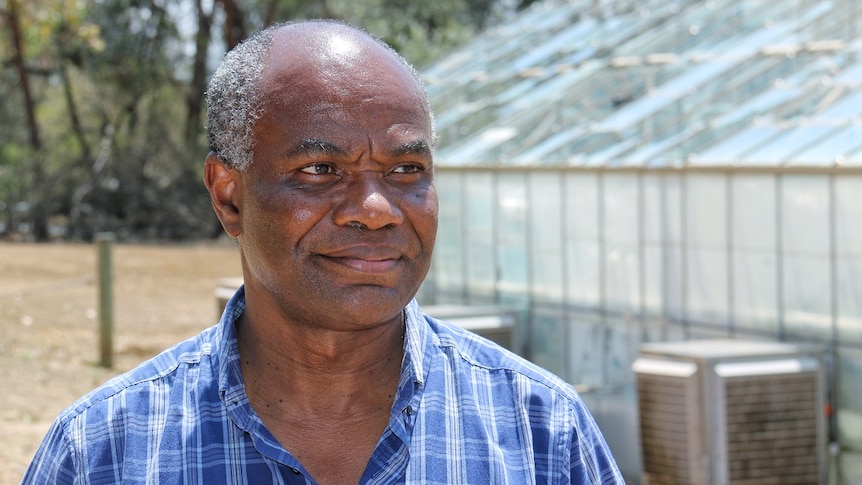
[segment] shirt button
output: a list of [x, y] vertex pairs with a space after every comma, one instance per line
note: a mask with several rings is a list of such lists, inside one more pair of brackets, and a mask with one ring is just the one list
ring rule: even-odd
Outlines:
[[407, 406], [405, 409], [405, 413], [409, 416], [411, 416], [413, 413], [413, 409], [411, 406]]
[[294, 474], [299, 475], [301, 473], [298, 469], [290, 467], [290, 472], [291, 470]]

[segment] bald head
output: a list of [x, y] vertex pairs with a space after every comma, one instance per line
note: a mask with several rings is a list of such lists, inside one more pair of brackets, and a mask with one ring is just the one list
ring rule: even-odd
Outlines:
[[253, 132], [257, 120], [261, 115], [272, 92], [268, 87], [274, 82], [281, 86], [291, 86], [290, 92], [281, 94], [300, 96], [307, 92], [308, 84], [330, 79], [350, 80], [350, 82], [330, 83], [327, 87], [332, 100], [321, 99], [320, 103], [335, 102], [341, 97], [350, 96], [352, 86], [378, 82], [382, 79], [401, 84], [401, 89], [415, 92], [423, 101], [430, 121], [432, 115], [421, 81], [412, 66], [389, 46], [356, 27], [334, 21], [320, 20], [275, 25], [256, 33], [228, 53], [212, 77], [207, 92], [207, 108], [206, 125], [210, 149], [229, 165], [240, 170], [246, 169], [251, 163], [254, 145]]

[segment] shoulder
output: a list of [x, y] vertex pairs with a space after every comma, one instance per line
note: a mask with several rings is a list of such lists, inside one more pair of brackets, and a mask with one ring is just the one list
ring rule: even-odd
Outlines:
[[214, 390], [213, 395], [217, 396], [218, 387], [214, 361], [216, 327], [212, 327], [144, 362], [134, 369], [112, 379], [82, 397], [59, 414], [40, 445], [22, 481], [27, 484], [56, 483], [76, 483], [84, 476], [89, 477], [90, 470], [97, 468], [103, 473], [111, 473], [117, 466], [117, 455], [130, 452], [145, 453], [150, 448], [146, 445], [156, 431], [164, 432], [167, 423], [178, 421], [166, 419], [174, 412], [179, 418], [186, 398], [199, 399], [202, 389]]
[[425, 315], [425, 320], [431, 331], [432, 341], [438, 349], [460, 359], [462, 363], [475, 371], [479, 371], [495, 375], [498, 379], [512, 381], [523, 381], [529, 384], [531, 388], [546, 390], [557, 395], [562, 399], [581, 402], [574, 388], [557, 376], [496, 343], [467, 330], [444, 321]]
[[462, 418], [471, 420], [473, 427], [493, 427], [495, 434], [506, 433], [524, 440], [523, 447], [532, 451], [537, 473], [546, 474], [550, 477], [567, 475], [576, 483], [624, 483], [606, 443], [593, 418], [573, 386], [557, 376], [491, 341], [461, 328], [425, 315], [424, 320], [429, 330], [430, 357], [425, 392], [431, 402], [445, 404], [447, 410], [456, 410]]
[[58, 416], [58, 421], [62, 423], [76, 419], [94, 408], [108, 405], [116, 412], [123, 408], [134, 408], [139, 405], [151, 406], [154, 394], [167, 393], [173, 385], [183, 386], [178, 378], [185, 375], [192, 367], [200, 375], [202, 364], [205, 368], [203, 372], [216, 378], [215, 371], [209, 372], [214, 364], [212, 358], [216, 344], [217, 327], [213, 326], [194, 337], [179, 343], [142, 363], [135, 368], [111, 379], [79, 399]]

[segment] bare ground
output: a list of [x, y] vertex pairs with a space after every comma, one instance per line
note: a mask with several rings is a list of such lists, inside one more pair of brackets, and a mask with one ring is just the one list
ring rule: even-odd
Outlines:
[[114, 280], [114, 369], [99, 368], [96, 266], [96, 251], [93, 246], [58, 244], [45, 245], [0, 243], [0, 424], [0, 485], [17, 484], [43, 436], [58, 413], [80, 396], [119, 372], [128, 370], [163, 349], [212, 325], [218, 319], [214, 292], [220, 278], [241, 275], [238, 253], [232, 243], [183, 246], [116, 245], [113, 252]]

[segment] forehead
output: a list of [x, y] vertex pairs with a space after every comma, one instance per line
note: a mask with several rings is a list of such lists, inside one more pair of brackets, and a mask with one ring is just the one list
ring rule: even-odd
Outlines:
[[310, 115], [338, 111], [400, 112], [425, 119], [430, 126], [430, 115], [423, 89], [409, 68], [389, 50], [363, 33], [340, 25], [312, 25], [295, 26], [277, 31], [265, 61], [261, 78], [262, 110], [264, 114], [281, 110], [290, 110], [295, 116]]

